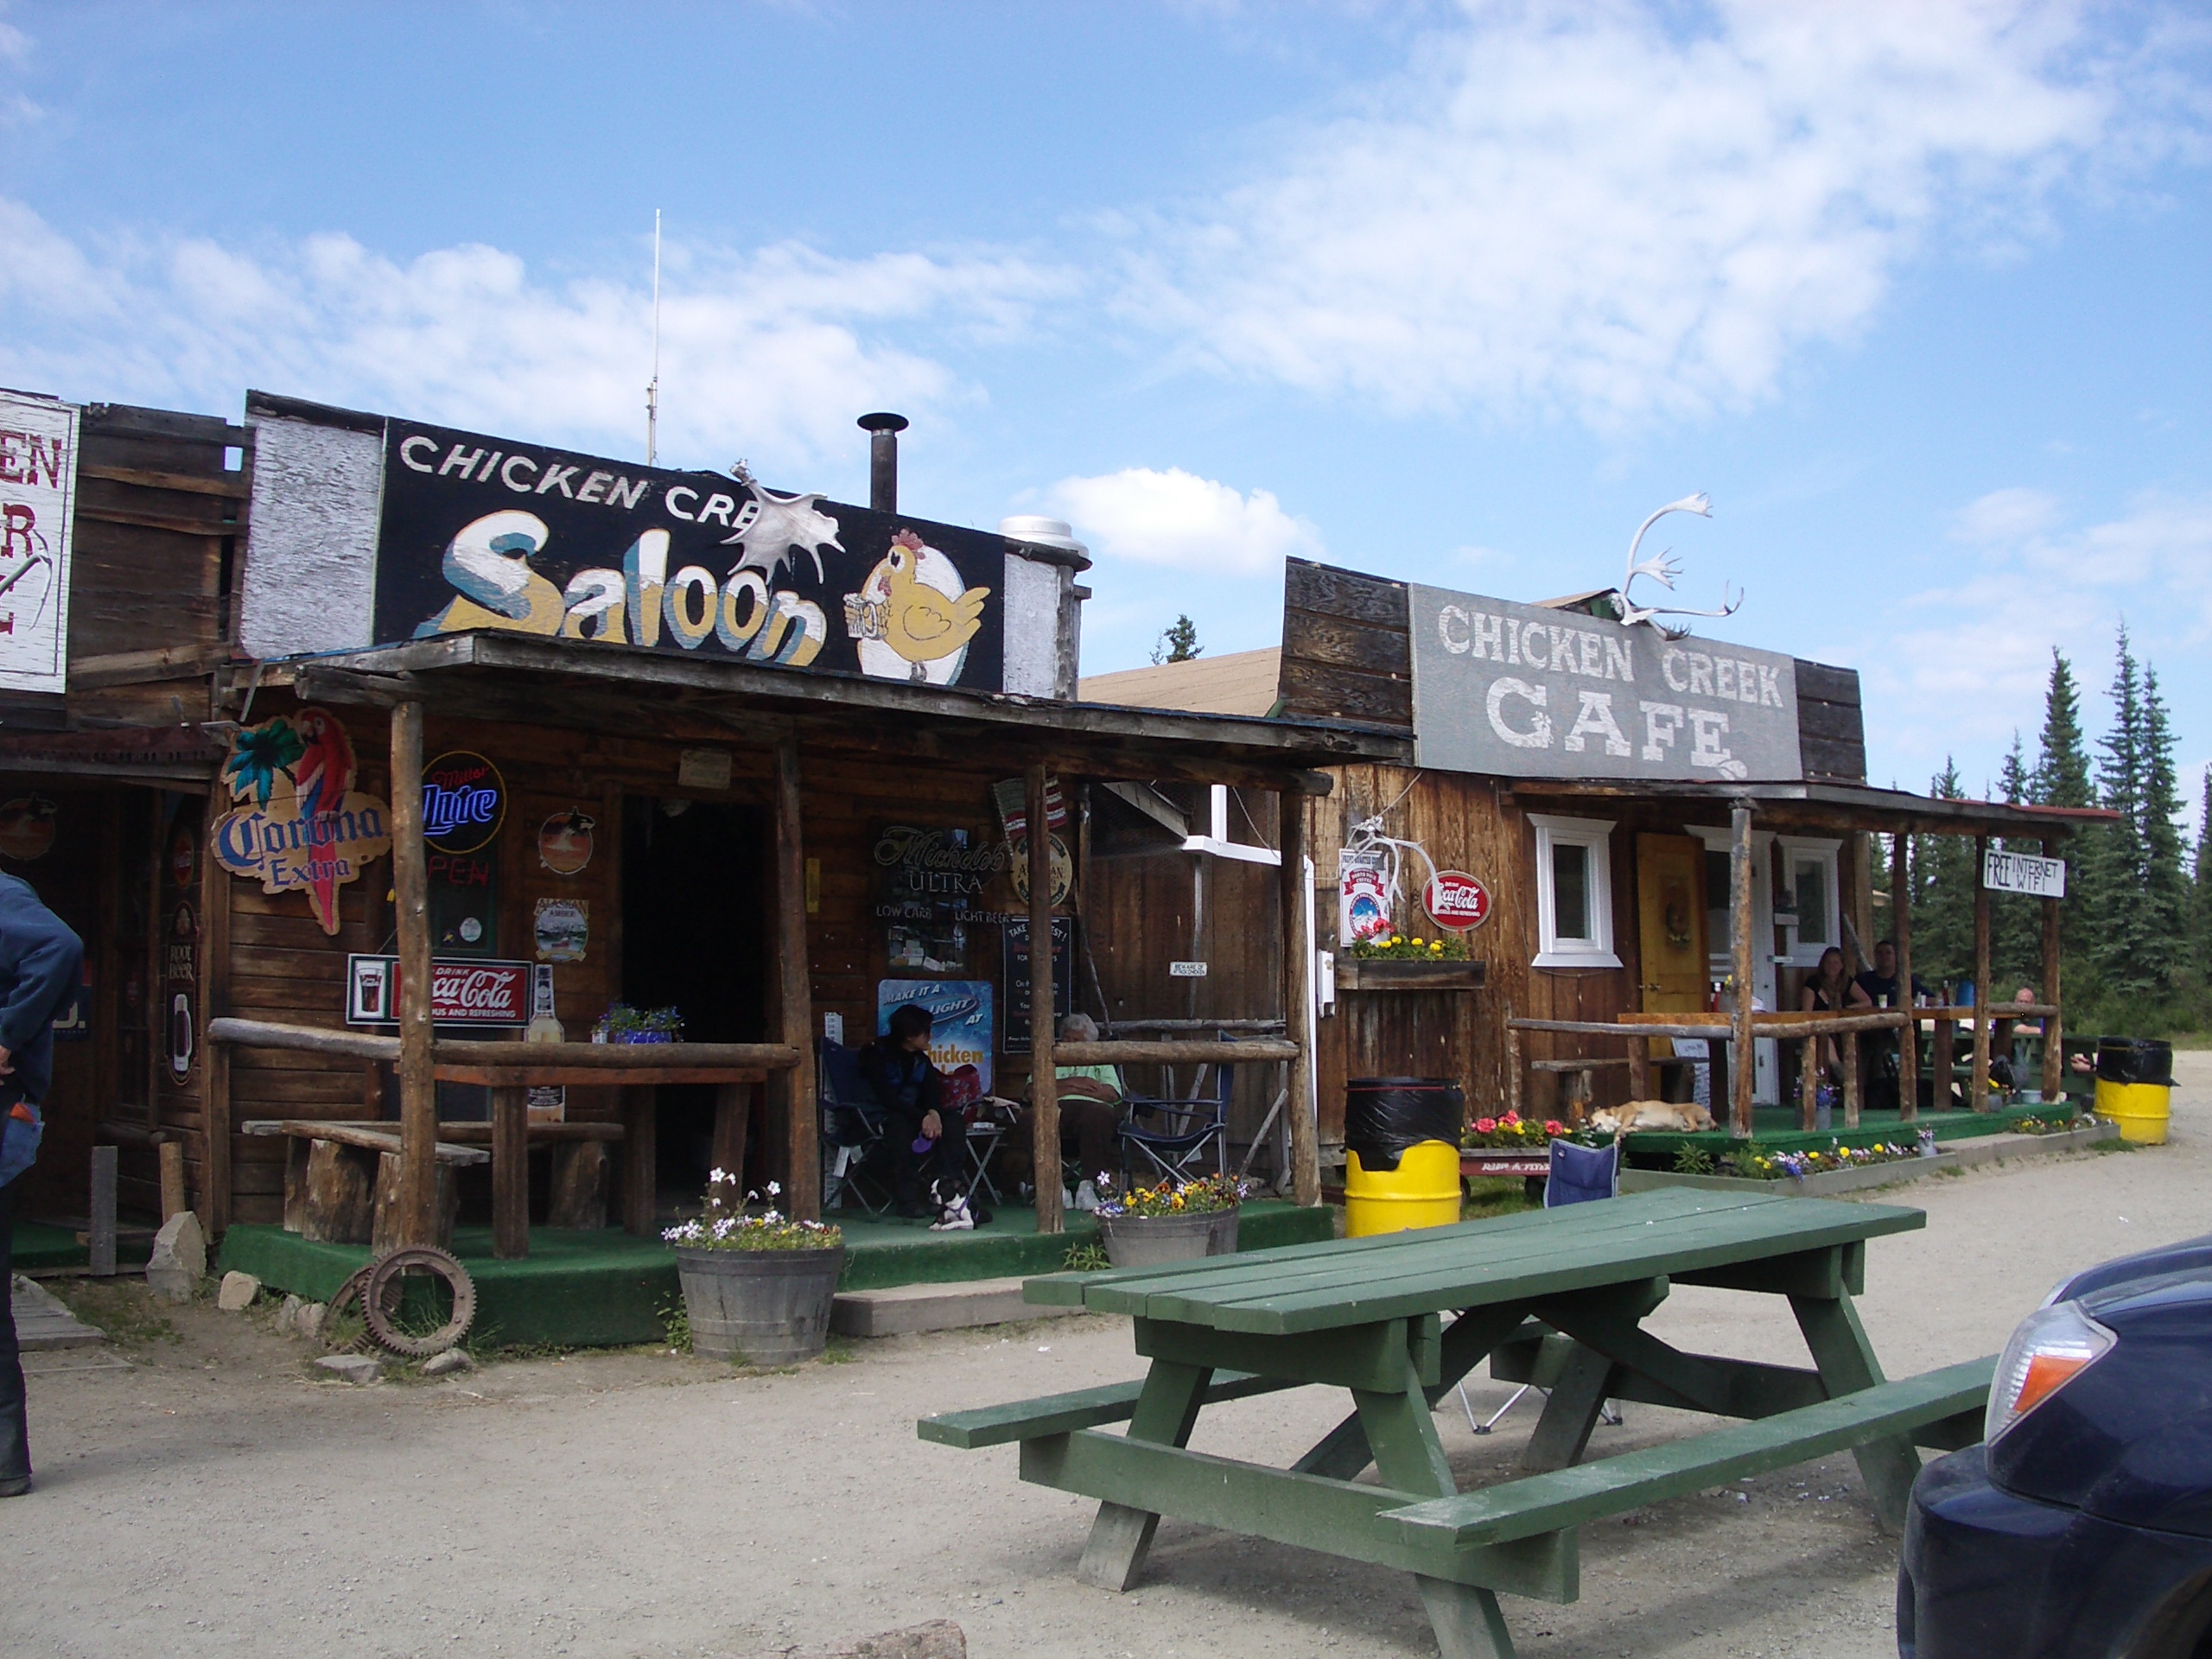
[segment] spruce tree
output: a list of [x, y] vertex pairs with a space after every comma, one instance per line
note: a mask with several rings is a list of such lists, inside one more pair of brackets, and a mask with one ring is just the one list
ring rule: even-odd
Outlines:
[[2055, 646], [2047, 686], [2045, 718], [2039, 741], [2039, 757], [2031, 779], [2027, 798], [2038, 804], [2079, 807], [2094, 804], [2090, 782], [2090, 768], [2081, 724], [2078, 691], [2067, 659]]
[[2102, 804], [2119, 814], [2119, 822], [2093, 829], [2082, 836], [2082, 896], [2093, 921], [2087, 954], [2102, 997], [2121, 1005], [2156, 996], [2164, 985], [2158, 934], [2149, 911], [2145, 850], [2145, 721], [2139, 671], [2124, 623], [2119, 630], [2114, 677], [2110, 693], [2114, 709], [2112, 727], [2100, 741], [2099, 787]]
[[[1971, 977], [1974, 966], [1974, 887], [1980, 874], [1974, 868], [1974, 841], [1956, 835], [1921, 835], [1911, 840], [1914, 970], [1932, 987], [1939, 981]], [[1936, 798], [1960, 800], [1965, 796], [1954, 759], [1947, 756], [1945, 769], [1930, 780], [1929, 793]]]
[[2187, 962], [2191, 890], [2177, 817], [2182, 809], [2171, 721], [2160, 693], [2156, 669], [2146, 663], [2142, 676], [2140, 754], [2142, 774], [2141, 836], [2146, 923], [2158, 942], [2158, 966], [2170, 986], [2177, 980]]
[[2202, 777], [2202, 798], [2195, 848], [2194, 892], [2193, 963], [2201, 991], [2212, 991], [2212, 766], [2208, 766]]
[[[1993, 975], [1998, 983], [1993, 994], [2001, 997], [2022, 984], [2034, 985], [2041, 995], [2040, 901], [2024, 894], [1997, 893], [1991, 894]], [[1998, 798], [2015, 806], [2032, 799], [2033, 778], [2025, 763], [2020, 734], [2016, 728], [2012, 745], [2005, 760], [1997, 784]], [[2005, 837], [2001, 843], [2005, 849], [2040, 856], [2044, 849], [2041, 837]]]

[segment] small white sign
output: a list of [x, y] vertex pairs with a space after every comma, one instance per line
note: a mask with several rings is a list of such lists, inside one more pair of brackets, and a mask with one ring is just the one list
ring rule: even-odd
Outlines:
[[2065, 861], [1992, 849], [1986, 852], [1983, 870], [1983, 886], [1989, 890], [2024, 894], [2049, 899], [2063, 899], [2065, 895]]
[[1170, 977], [1182, 979], [1195, 979], [1206, 977], [1208, 973], [1208, 963], [1202, 961], [1174, 961], [1170, 963]]

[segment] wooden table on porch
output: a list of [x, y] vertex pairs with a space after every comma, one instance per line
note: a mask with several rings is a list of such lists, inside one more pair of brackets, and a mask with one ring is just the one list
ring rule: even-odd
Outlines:
[[[965, 1448], [1019, 1440], [1022, 1479], [1103, 1499], [1077, 1574], [1116, 1591], [1135, 1582], [1160, 1514], [1413, 1573], [1446, 1659], [1510, 1659], [1497, 1591], [1564, 1603], [1577, 1598], [1579, 1524], [1738, 1477], [1853, 1448], [1878, 1514], [1901, 1525], [1920, 1443], [1953, 1448], [1977, 1439], [1993, 1360], [1886, 1383], [1850, 1299], [1862, 1288], [1866, 1240], [1923, 1226], [1919, 1211], [1859, 1204], [1675, 1190], [1448, 1227], [1147, 1268], [1029, 1281], [1029, 1300], [1133, 1315], [1136, 1351], [1153, 1362], [1145, 1381], [923, 1420], [921, 1438]], [[1430, 1414], [1446, 1392], [1486, 1357], [1507, 1377], [1553, 1375], [1552, 1393], [1525, 1454], [1528, 1477], [1459, 1495]], [[1643, 1329], [1675, 1282], [1785, 1296], [1815, 1363], [1808, 1370], [1681, 1352]], [[1209, 1403], [1310, 1384], [1349, 1389], [1354, 1412], [1287, 1470], [1186, 1450], [1198, 1413]], [[1576, 1467], [1607, 1398], [1644, 1401], [1754, 1421]], [[1372, 1462], [1383, 1484], [1356, 1482]]]

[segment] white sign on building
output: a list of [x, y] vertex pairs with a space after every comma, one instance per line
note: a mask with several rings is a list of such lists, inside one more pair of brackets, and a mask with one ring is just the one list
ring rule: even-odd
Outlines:
[[53, 399], [0, 390], [0, 690], [60, 694], [66, 690], [68, 611], [79, 410]]
[[2049, 899], [2064, 898], [2066, 867], [2063, 860], [2002, 851], [1993, 848], [1986, 852], [1983, 870], [1983, 886], [1988, 890], [2018, 893]]

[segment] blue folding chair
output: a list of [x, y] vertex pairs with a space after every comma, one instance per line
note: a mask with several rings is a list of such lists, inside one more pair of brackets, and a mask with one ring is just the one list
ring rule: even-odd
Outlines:
[[1179, 1100], [1129, 1095], [1129, 1116], [1116, 1131], [1122, 1149], [1124, 1179], [1135, 1179], [1134, 1154], [1141, 1154], [1160, 1176], [1179, 1186], [1204, 1173], [1201, 1165], [1208, 1142], [1217, 1144], [1217, 1167], [1225, 1176], [1228, 1173], [1228, 1110], [1233, 1090], [1233, 1065], [1214, 1065], [1212, 1093]]
[[861, 1071], [858, 1052], [823, 1037], [817, 1039], [817, 1103], [820, 1117], [820, 1145], [823, 1162], [822, 1200], [824, 1209], [837, 1206], [848, 1195], [869, 1214], [882, 1214], [890, 1209], [894, 1196], [882, 1170], [889, 1154], [884, 1141], [884, 1112]]

